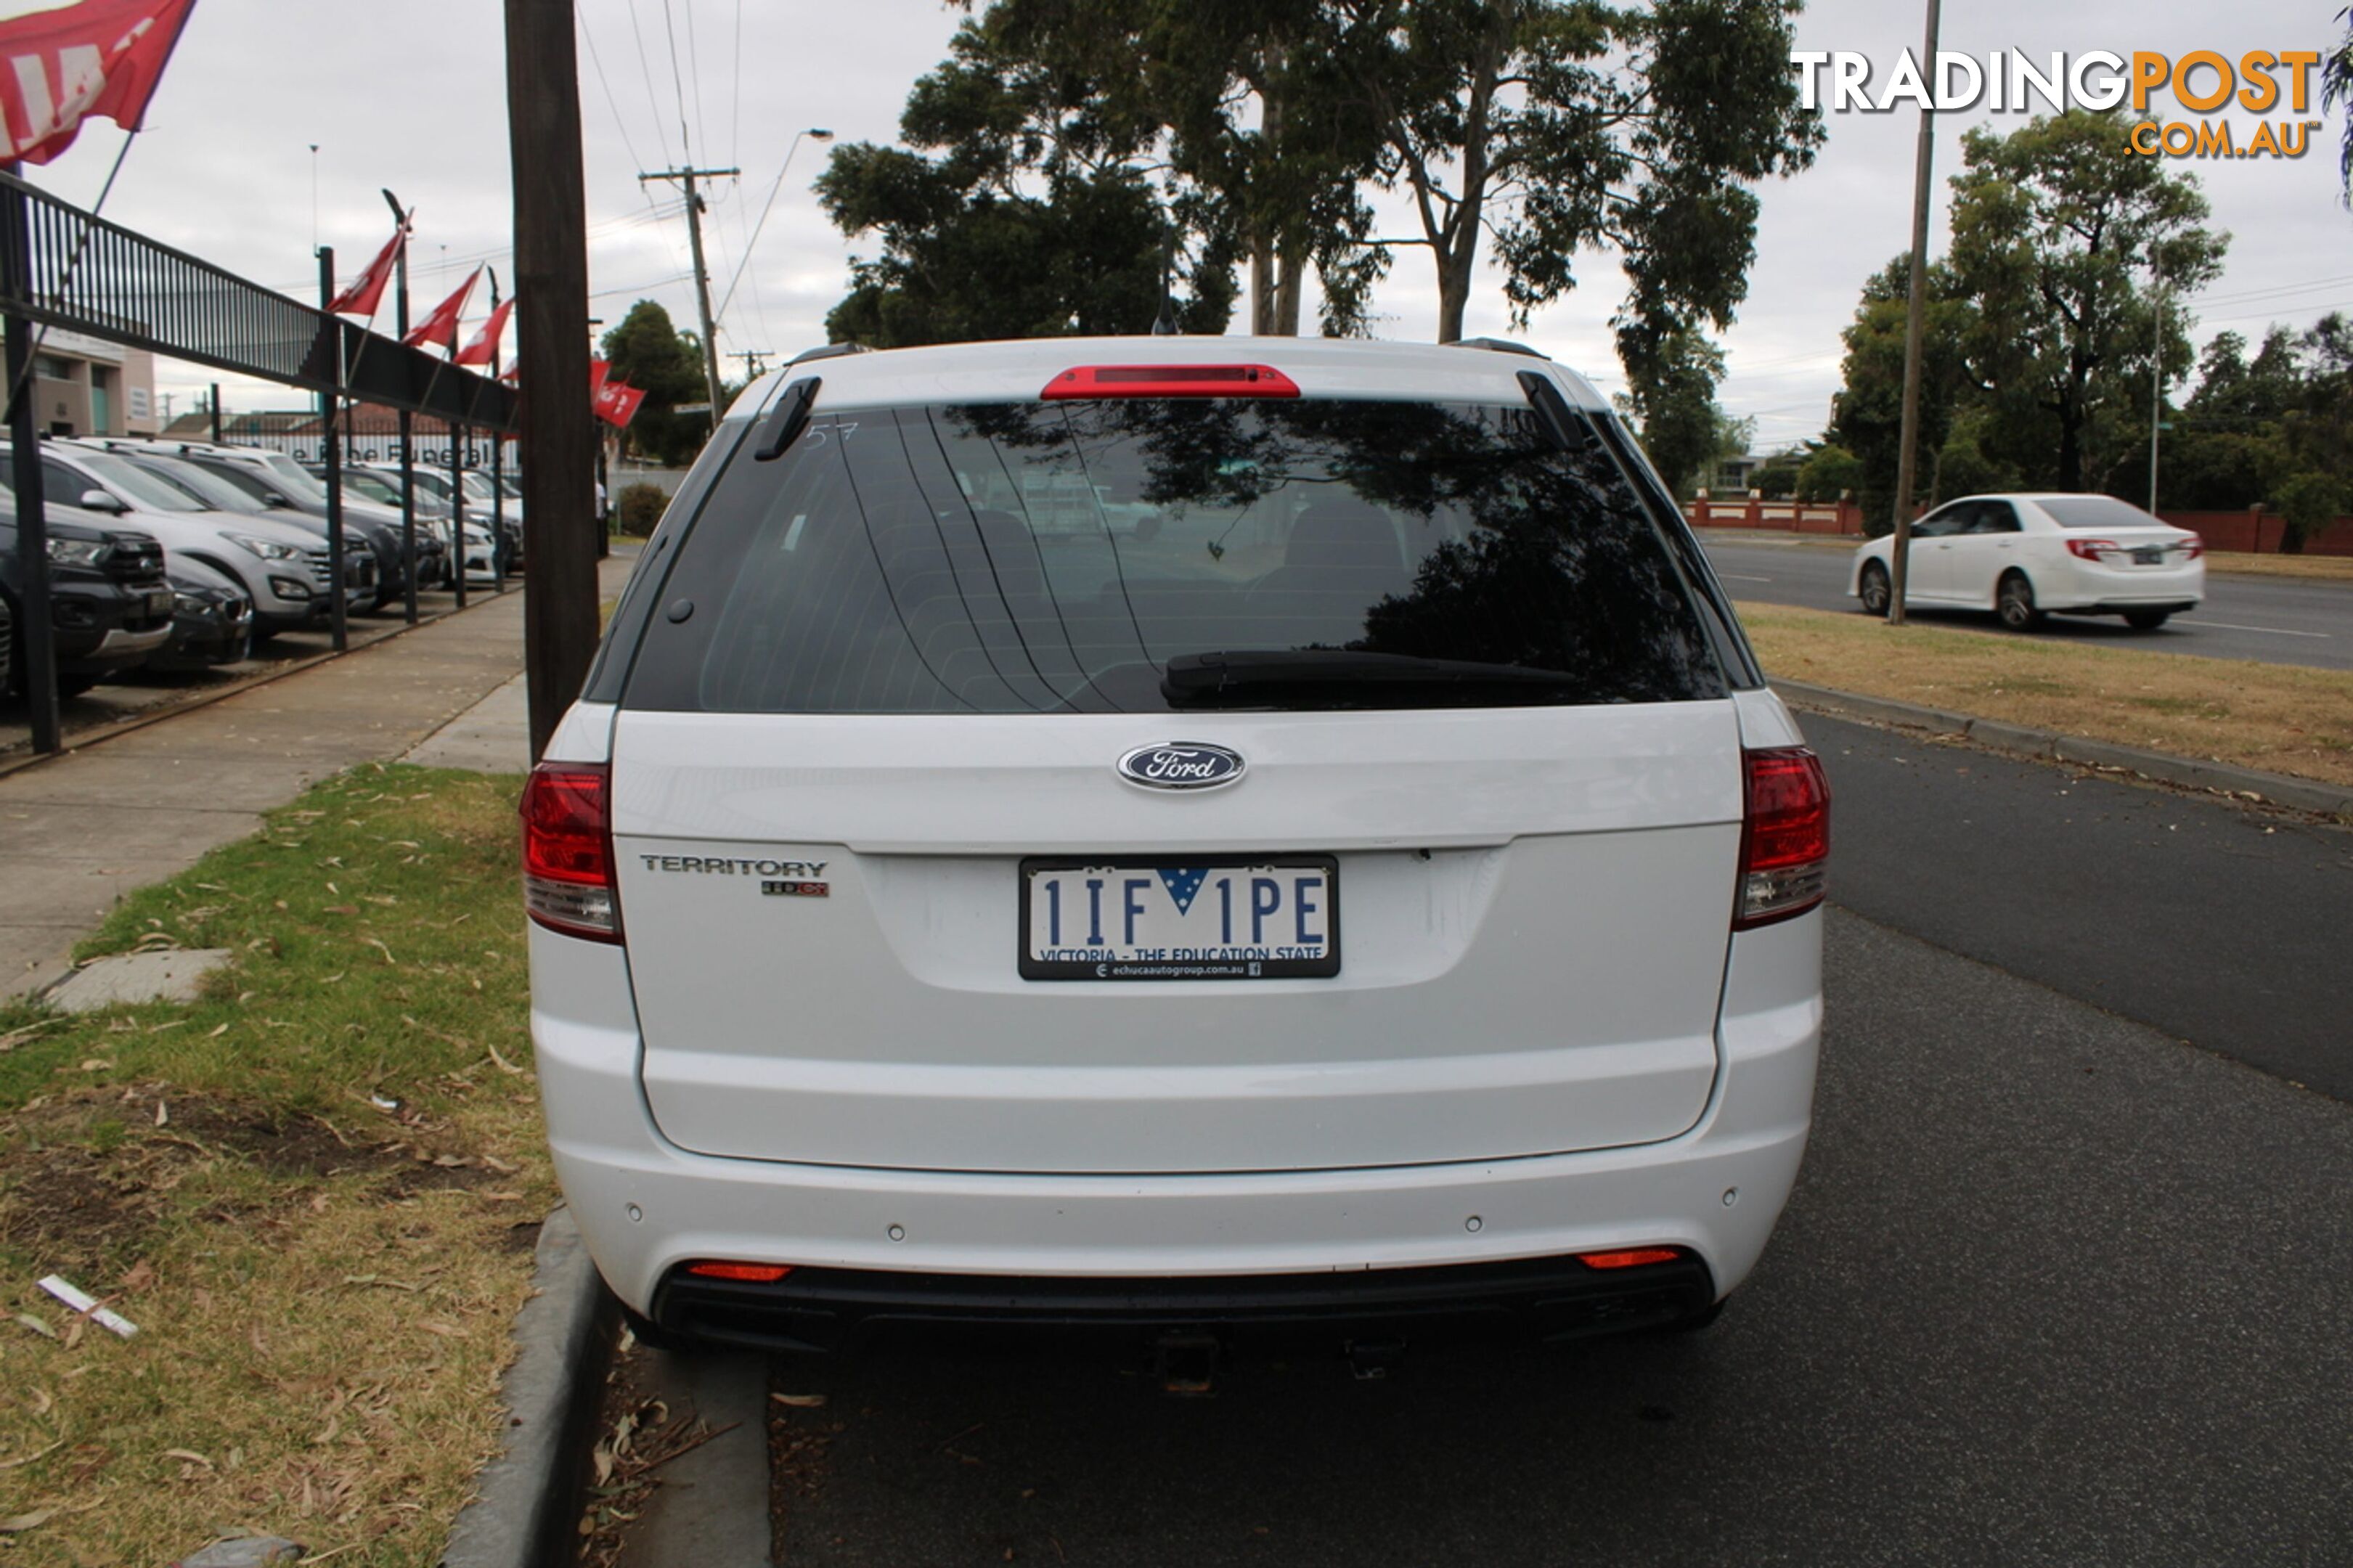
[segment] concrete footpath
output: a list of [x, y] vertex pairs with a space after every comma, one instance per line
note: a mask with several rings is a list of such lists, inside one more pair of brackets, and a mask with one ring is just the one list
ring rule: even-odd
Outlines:
[[[0, 779], [0, 995], [37, 989], [67, 970], [71, 946], [125, 894], [181, 871], [208, 850], [257, 831], [263, 813], [285, 804], [318, 780], [361, 763], [399, 758], [512, 681], [520, 709], [523, 595], [512, 592], [380, 643]], [[601, 564], [600, 594], [617, 595], [636, 558], [634, 546]], [[499, 766], [519, 772], [527, 763], [523, 749], [511, 748]]]

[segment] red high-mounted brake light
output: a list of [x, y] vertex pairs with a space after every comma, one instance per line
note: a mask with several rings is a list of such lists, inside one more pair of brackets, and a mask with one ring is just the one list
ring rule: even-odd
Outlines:
[[1269, 366], [1244, 364], [1209, 365], [1176, 365], [1075, 366], [1055, 376], [1039, 394], [1044, 400], [1200, 397], [1296, 398], [1302, 395], [1296, 383], [1282, 373]]
[[723, 1260], [699, 1260], [687, 1265], [685, 1272], [692, 1276], [723, 1280], [758, 1283], [774, 1283], [792, 1273], [792, 1266], [748, 1263]]
[[2117, 552], [2121, 547], [2111, 540], [2068, 538], [2065, 542], [2069, 552], [2079, 559], [2097, 563], [2101, 561], [2104, 553]]
[[606, 765], [541, 763], [528, 777], [520, 807], [523, 832], [523, 878], [526, 910], [532, 919], [550, 930], [591, 940], [619, 942], [620, 927], [610, 829], [609, 772]]
[[1743, 751], [1745, 808], [1734, 930], [1747, 929], [1796, 916], [1820, 904], [1824, 896], [1826, 865], [1830, 846], [1830, 792], [1820, 759], [1810, 748], [1800, 746]]

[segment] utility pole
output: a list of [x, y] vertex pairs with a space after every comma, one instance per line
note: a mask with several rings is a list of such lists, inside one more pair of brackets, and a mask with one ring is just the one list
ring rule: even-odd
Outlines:
[[744, 361], [746, 365], [746, 383], [756, 381], [765, 369], [764, 360], [773, 356], [773, 351], [737, 351], [727, 355]]
[[704, 207], [696, 182], [700, 179], [737, 177], [739, 169], [698, 169], [690, 166], [654, 173], [640, 173], [640, 184], [655, 181], [678, 181], [683, 185], [692, 264], [698, 300], [705, 372], [713, 429], [724, 412], [708, 271], [705, 262], [700, 218]]
[[220, 386], [219, 383], [212, 383], [209, 391], [209, 410], [211, 416], [211, 433], [213, 445], [223, 445], [223, 424]]
[[[1918, 132], [1906, 327], [1905, 363], [1900, 429], [1899, 466], [1892, 555], [1892, 589], [1887, 618], [1891, 625], [1904, 625], [1918, 429], [1918, 407], [1925, 332], [1925, 290], [1930, 211], [1934, 132], [1932, 100], [1924, 96]], [[1940, 0], [1927, 0], [1925, 46], [1920, 63], [1934, 82], [1939, 25]]]
[[2162, 428], [2163, 363], [2165, 331], [2164, 302], [2161, 263], [2152, 251], [2152, 282], [2155, 300], [2152, 365], [2152, 400], [2149, 458], [2149, 490], [2148, 511], [2154, 517], [2158, 505], [2159, 450], [2159, 434]]
[[584, 684], [599, 633], [596, 568], [589, 520], [594, 510], [592, 437], [580, 402], [587, 398], [589, 354], [583, 327], [588, 318], [585, 192], [574, 0], [504, 0], [520, 380], [533, 393], [522, 399], [519, 429], [525, 531], [525, 658], [533, 760], [542, 756], [557, 723]]

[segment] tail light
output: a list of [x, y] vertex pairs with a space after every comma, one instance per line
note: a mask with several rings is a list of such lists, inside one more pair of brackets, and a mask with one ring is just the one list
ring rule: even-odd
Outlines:
[[1641, 1267], [1677, 1261], [1683, 1256], [1678, 1249], [1668, 1247], [1648, 1247], [1580, 1253], [1575, 1255], [1578, 1260], [1588, 1268], [1606, 1270]]
[[2175, 547], [2180, 551], [2185, 561], [2202, 557], [2206, 548], [2202, 537], [2193, 532], [2175, 542]]
[[1817, 906], [1823, 900], [1829, 842], [1830, 792], [1820, 759], [1810, 749], [1802, 746], [1744, 751], [1745, 812], [1738, 880], [1739, 896], [1733, 929], [1747, 929], [1795, 916]]
[[697, 1260], [687, 1265], [685, 1272], [691, 1276], [729, 1281], [756, 1283], [775, 1283], [793, 1272], [791, 1266], [750, 1263], [728, 1260]]
[[2068, 552], [2080, 559], [2096, 563], [2101, 561], [2105, 553], [2117, 552], [2121, 547], [2112, 541], [2102, 539], [2084, 539], [2068, 538], [2065, 542]]
[[1192, 397], [1296, 398], [1302, 395], [1296, 383], [1282, 373], [1269, 366], [1241, 364], [1082, 366], [1064, 371], [1049, 383], [1039, 395], [1046, 400]]
[[610, 829], [609, 773], [607, 766], [542, 763], [529, 775], [522, 799], [524, 899], [530, 918], [550, 930], [593, 940], [618, 942], [621, 933]]

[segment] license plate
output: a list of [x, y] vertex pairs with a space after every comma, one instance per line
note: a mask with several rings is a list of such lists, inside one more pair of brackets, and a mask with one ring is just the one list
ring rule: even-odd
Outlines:
[[174, 611], [175, 600], [174, 593], [170, 589], [147, 592], [145, 601], [148, 612], [152, 615], [168, 615]]
[[1290, 856], [1280, 858], [1229, 857], [1133, 862], [1031, 859], [1021, 862], [1019, 973], [1025, 979], [1144, 981], [1243, 980], [1332, 977], [1340, 972], [1336, 861], [1331, 857]]
[[2131, 554], [2134, 563], [2147, 565], [2162, 564], [2163, 552], [2158, 548], [2136, 548]]

